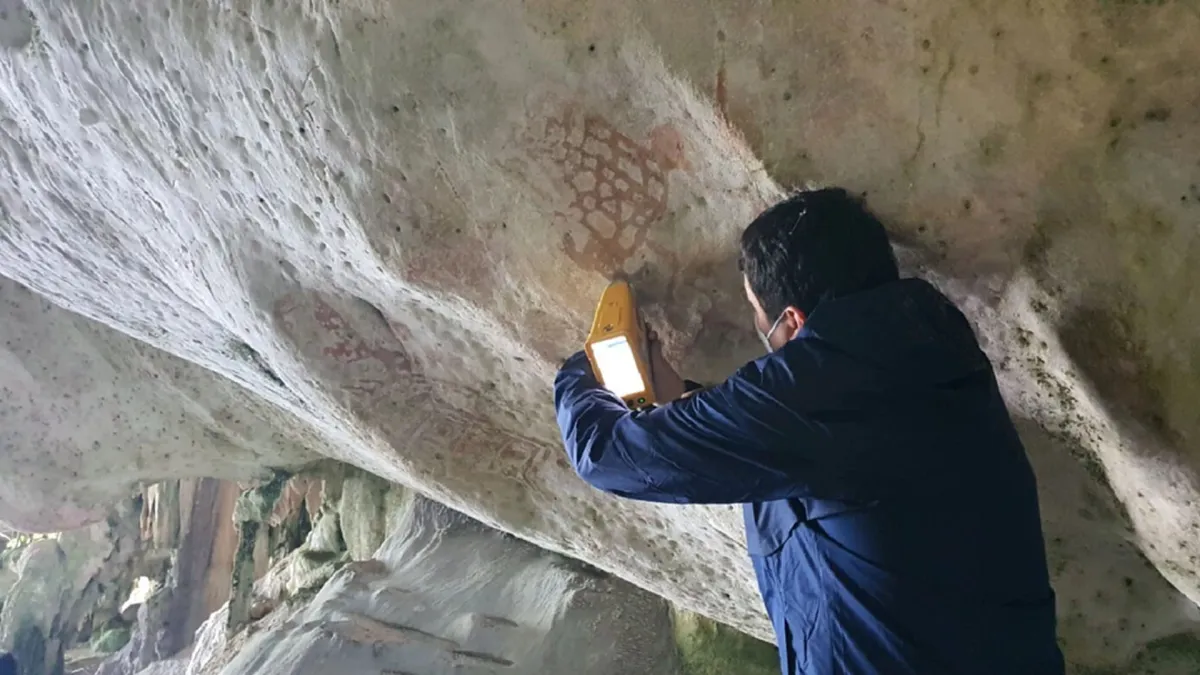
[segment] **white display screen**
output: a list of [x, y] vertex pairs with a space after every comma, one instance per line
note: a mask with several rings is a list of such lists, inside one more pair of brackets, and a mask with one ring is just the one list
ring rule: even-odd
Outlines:
[[626, 338], [623, 336], [593, 343], [592, 352], [599, 370], [600, 377], [606, 387], [616, 395], [622, 398], [645, 390], [645, 385], [638, 369], [632, 349]]

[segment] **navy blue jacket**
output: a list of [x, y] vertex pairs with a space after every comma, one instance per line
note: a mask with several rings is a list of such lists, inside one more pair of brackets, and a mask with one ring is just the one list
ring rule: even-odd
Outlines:
[[722, 384], [648, 411], [632, 412], [597, 383], [584, 353], [569, 358], [555, 380], [555, 402], [564, 444], [577, 473], [597, 489], [628, 498], [665, 503], [743, 503], [748, 545], [766, 607], [776, 633], [783, 672], [822, 675], [1062, 675], [1065, 665], [1056, 641], [1055, 595], [1049, 583], [1034, 475], [997, 386], [992, 369], [964, 316], [936, 289], [922, 280], [909, 279], [819, 304], [799, 334], [780, 350], [747, 364]]

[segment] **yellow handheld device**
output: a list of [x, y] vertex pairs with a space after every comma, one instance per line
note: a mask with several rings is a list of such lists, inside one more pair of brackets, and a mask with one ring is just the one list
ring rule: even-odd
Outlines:
[[631, 286], [626, 281], [614, 281], [605, 289], [595, 313], [593, 324], [585, 348], [594, 371], [603, 385], [619, 397], [632, 409], [644, 408], [656, 403], [651, 372], [648, 347], [640, 320]]

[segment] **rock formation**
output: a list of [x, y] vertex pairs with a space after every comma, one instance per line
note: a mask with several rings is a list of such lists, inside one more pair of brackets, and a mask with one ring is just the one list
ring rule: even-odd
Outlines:
[[239, 491], [236, 484], [212, 479], [165, 481], [147, 488], [140, 520], [142, 551], [135, 574], [151, 576], [157, 588], [137, 607], [131, 639], [114, 655], [97, 668], [94, 675], [133, 675], [152, 664], [174, 656], [190, 646], [195, 632], [204, 621], [230, 598], [236, 538], [233, 517], [234, 503]]
[[286, 601], [258, 621], [255, 631], [235, 636], [231, 644], [214, 650], [224, 616], [218, 614], [206, 625], [187, 672], [191, 673], [290, 675], [359, 672], [403, 672], [436, 675], [461, 672], [558, 673], [681, 673], [666, 603], [633, 586], [492, 530], [428, 500], [413, 497], [395, 516], [398, 525], [372, 558], [348, 562], [307, 602]]
[[4, 0], [0, 21], [0, 276], [0, 429], [0, 519], [42, 532], [97, 522], [134, 482], [187, 477], [257, 480], [324, 455], [409, 487], [539, 546], [587, 561], [666, 598], [762, 637], [767, 634], [734, 509], [652, 506], [609, 499], [582, 485], [561, 461], [547, 388], [558, 360], [580, 344], [596, 294], [610, 274], [629, 274], [681, 370], [695, 379], [715, 380], [757, 352], [732, 262], [736, 232], [787, 185], [814, 178], [860, 189], [914, 254], [908, 271], [931, 277], [964, 307], [993, 358], [1038, 470], [1067, 655], [1080, 667], [1121, 668], [1144, 647], [1195, 630], [1200, 589], [1200, 503], [1195, 472], [1200, 326], [1187, 295], [1196, 285], [1199, 17], [1189, 3], [934, 3], [917, 0], [784, 3], [705, 2], [313, 2], [301, 9], [274, 0], [62, 3]]
[[24, 546], [16, 556], [6, 556], [3, 565], [11, 565], [16, 578], [5, 595], [0, 617], [0, 652], [11, 652], [21, 667], [20, 675], [60, 675], [62, 671], [66, 648], [112, 628], [122, 629], [119, 604], [132, 585], [131, 571], [139, 552], [138, 527], [139, 499], [125, 499], [105, 521], [53, 537], [36, 539]]

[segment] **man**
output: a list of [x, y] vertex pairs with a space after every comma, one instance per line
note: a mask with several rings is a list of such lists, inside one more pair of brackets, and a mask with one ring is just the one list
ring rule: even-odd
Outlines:
[[743, 366], [722, 384], [681, 397], [683, 383], [662, 357], [657, 338], [651, 340], [654, 377], [663, 405], [633, 413], [598, 383], [583, 352], [568, 359], [555, 380], [555, 401], [564, 443], [578, 475], [598, 489], [626, 498], [667, 503], [743, 503], [749, 551], [787, 675], [1061, 675], [1065, 667], [1056, 640], [1055, 596], [1048, 577], [1034, 476], [997, 386], [992, 368], [963, 315], [936, 288], [919, 279], [901, 279], [885, 230], [860, 202], [838, 188], [799, 193], [762, 213], [742, 234], [740, 266], [755, 325], [769, 353]]

